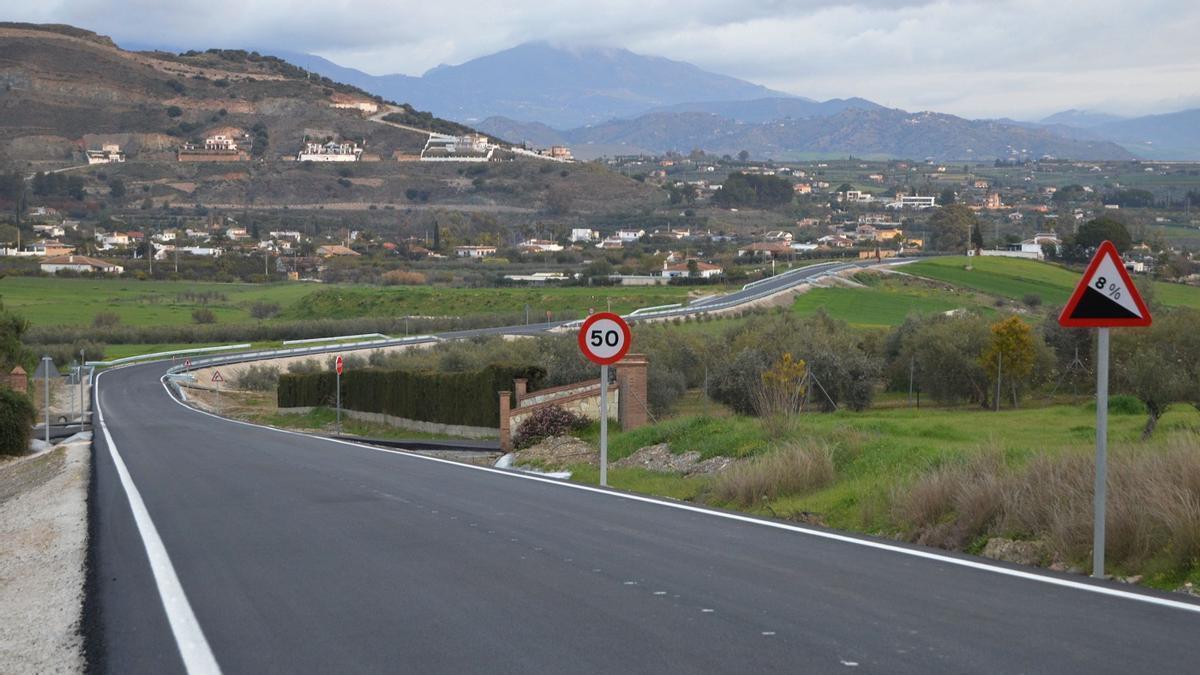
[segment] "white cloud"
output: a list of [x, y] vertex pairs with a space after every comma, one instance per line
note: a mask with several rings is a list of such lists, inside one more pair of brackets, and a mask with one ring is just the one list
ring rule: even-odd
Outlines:
[[9, 12], [11, 20], [71, 23], [113, 36], [117, 41], [194, 48], [219, 47], [270, 48], [312, 52], [374, 74], [418, 74], [439, 63], [457, 63], [531, 40], [627, 47], [641, 53], [666, 56], [812, 98], [861, 96], [906, 109], [933, 109], [972, 116], [1036, 116], [1067, 107], [1102, 107], [1120, 112], [1142, 112], [1156, 104], [1192, 100], [1200, 94], [1200, 7], [1194, 0], [1150, 0], [1138, 3], [1092, 0], [1067, 3], [1048, 0], [861, 0], [833, 5], [813, 0], [691, 1], [643, 0], [503, 2], [467, 0], [446, 4], [375, 0], [301, 0], [297, 2], [222, 0], [163, 2], [156, 0], [60, 0], [56, 3], [28, 3]]

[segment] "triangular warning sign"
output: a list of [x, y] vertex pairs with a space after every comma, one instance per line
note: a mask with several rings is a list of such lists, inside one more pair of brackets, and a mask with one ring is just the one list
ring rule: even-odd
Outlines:
[[214, 383], [220, 383], [225, 381], [223, 377], [218, 370], [214, 370], [211, 380]]
[[1139, 293], [1133, 284], [1115, 247], [1111, 242], [1106, 241], [1101, 244], [1078, 286], [1059, 317], [1060, 325], [1066, 327], [1108, 327], [1147, 326], [1151, 324], [1151, 316]]

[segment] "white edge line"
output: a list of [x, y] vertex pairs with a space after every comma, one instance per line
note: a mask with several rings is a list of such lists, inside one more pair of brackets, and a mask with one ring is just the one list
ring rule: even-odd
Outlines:
[[111, 457], [126, 495], [139, 533], [142, 539], [159, 594], [186, 671], [191, 675], [220, 675], [221, 670], [188, 601], [165, 547], [139, 492], [130, 475], [104, 420], [99, 379], [109, 371], [104, 371], [96, 377], [96, 413]]
[[808, 535], [812, 536], [988, 572], [1155, 605], [1188, 611], [1200, 614], [1200, 605], [1178, 601], [988, 564], [983, 562], [961, 558], [859, 538], [828, 531], [819, 530], [732, 513], [714, 510], [683, 503], [663, 501], [655, 498], [615, 491], [518, 472], [462, 463], [449, 460], [267, 426], [224, 417], [184, 404], [171, 394], [165, 382], [160, 380], [168, 397], [178, 405], [190, 411], [227, 422], [369, 450], [496, 474], [511, 478], [517, 478], [639, 502]]

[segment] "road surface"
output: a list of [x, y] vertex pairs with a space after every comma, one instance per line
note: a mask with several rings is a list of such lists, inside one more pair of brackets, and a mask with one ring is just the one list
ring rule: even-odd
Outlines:
[[1200, 605], [1188, 599], [807, 528], [248, 425], [211, 416], [177, 403], [159, 381], [168, 364], [150, 363], [100, 374], [92, 510], [93, 577], [87, 605], [89, 654], [99, 673], [639, 672], [1138, 673], [1194, 672]]

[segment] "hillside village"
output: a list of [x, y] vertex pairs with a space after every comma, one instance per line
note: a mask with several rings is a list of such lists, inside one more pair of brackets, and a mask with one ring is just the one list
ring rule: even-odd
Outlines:
[[[772, 274], [778, 265], [823, 258], [875, 258], [945, 253], [1069, 260], [1072, 241], [1083, 223], [1116, 220], [1131, 234], [1130, 268], [1170, 279], [1192, 279], [1200, 226], [1191, 209], [1200, 206], [1200, 163], [1130, 161], [1082, 162], [1052, 158], [967, 162], [831, 158], [784, 162], [703, 153], [616, 156], [580, 163], [566, 146], [530, 148], [506, 142], [250, 51], [124, 52], [100, 36], [75, 29], [12, 25], [1, 36], [18, 46], [28, 77], [8, 93], [18, 104], [0, 139], [0, 269], [9, 274], [130, 275], [139, 278], [348, 281], [481, 285], [733, 283]], [[83, 102], [54, 83], [75, 77], [89, 59], [105, 61], [110, 68], [96, 87], [113, 93], [85, 119], [72, 112]]]

